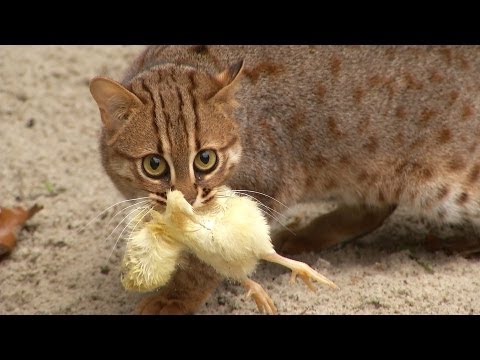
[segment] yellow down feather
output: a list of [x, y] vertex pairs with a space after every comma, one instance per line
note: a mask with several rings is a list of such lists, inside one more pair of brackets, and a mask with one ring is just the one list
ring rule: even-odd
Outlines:
[[149, 220], [145, 221], [141, 230], [133, 232], [128, 240], [123, 263], [124, 273], [122, 283], [126, 289], [144, 291], [151, 290], [166, 284], [178, 265], [178, 259], [182, 251], [190, 251], [225, 277], [240, 281], [246, 279], [254, 270], [261, 257], [274, 252], [270, 237], [270, 231], [267, 221], [255, 201], [247, 197], [239, 196], [224, 186], [209, 206], [194, 210], [179, 191], [172, 191], [168, 193], [166, 209], [163, 213], [151, 210]]

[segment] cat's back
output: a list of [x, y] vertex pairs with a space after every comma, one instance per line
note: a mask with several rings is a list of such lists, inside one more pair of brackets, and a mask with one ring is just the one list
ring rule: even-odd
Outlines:
[[183, 64], [216, 73], [243, 59], [244, 67], [236, 96], [240, 105], [235, 115], [239, 125], [243, 148], [249, 151], [242, 164], [242, 171], [238, 171], [233, 184], [241, 187], [248, 183], [254, 173], [256, 190], [272, 191], [272, 179], [281, 179], [276, 185], [296, 184], [287, 188], [290, 195], [293, 187], [300, 197], [304, 194], [337, 194], [343, 198], [369, 203], [415, 203], [419, 209], [446, 197], [455, 205], [438, 211], [445, 219], [449, 213], [457, 213], [458, 202], [465, 209], [466, 199], [479, 197], [480, 150], [478, 139], [480, 132], [479, 112], [480, 108], [480, 47], [476, 46], [166, 46], [148, 48], [137, 60], [125, 78], [126, 83], [136, 74], [163, 63]]
[[163, 63], [186, 64], [215, 74], [243, 59], [244, 63], [241, 82], [236, 95], [240, 104], [236, 116], [245, 138], [268, 138], [273, 145], [283, 146], [292, 139], [300, 138], [295, 145], [303, 159], [308, 148], [312, 157], [327, 157], [338, 161], [346, 154], [357, 154], [360, 160], [388, 161], [400, 158], [423, 156], [436, 153], [438, 157], [472, 155], [477, 151], [477, 138], [480, 133], [478, 118], [480, 107], [480, 46], [307, 46], [285, 45], [278, 46], [201, 45], [197, 46], [153, 46], [146, 49], [131, 67], [123, 82], [127, 82], [135, 75]]
[[[212, 71], [218, 71], [243, 59], [245, 63], [244, 75], [246, 79], [256, 85], [268, 84], [270, 88], [278, 81], [282, 81], [283, 88], [310, 88], [312, 83], [317, 89], [318, 95], [327, 95], [331, 92], [335, 93], [337, 87], [344, 85], [362, 85], [373, 90], [377, 87], [384, 86], [391, 95], [403, 87], [419, 90], [435, 83], [447, 86], [459, 79], [463, 79], [467, 75], [476, 77], [471, 81], [477, 83], [480, 76], [480, 46], [323, 46], [301, 45], [256, 45], [174, 46], [152, 46], [147, 48], [137, 59], [128, 72], [126, 80], [156, 64], [169, 63], [186, 64]], [[325, 90], [318, 90], [320, 79]]]
[[464, 147], [468, 142], [472, 150], [473, 140], [480, 131], [476, 118], [480, 109], [480, 46], [218, 46], [201, 46], [155, 46], [147, 48], [138, 58], [128, 72], [123, 82], [127, 82], [137, 74], [164, 63], [183, 64], [216, 73], [243, 59], [244, 65], [241, 82], [236, 95], [240, 105], [236, 117], [244, 132], [254, 123], [264, 128], [274, 128], [280, 136], [311, 138], [313, 132], [323, 139], [320, 145], [324, 152], [364, 152], [364, 145], [360, 138], [371, 138], [366, 150], [372, 153], [391, 153], [393, 148], [405, 156], [430, 146], [442, 145], [439, 151], [451, 152], [452, 148]]
[[281, 115], [287, 123], [294, 114], [298, 118], [300, 112], [308, 118], [325, 119], [333, 116], [339, 121], [338, 128], [346, 121], [366, 122], [367, 115], [374, 116], [371, 122], [391, 126], [392, 119], [411, 120], [426, 124], [437, 116], [450, 117], [453, 113], [465, 118], [472, 117], [479, 105], [478, 95], [480, 87], [480, 46], [262, 46], [232, 46], [157, 46], [147, 48], [127, 73], [125, 81], [157, 64], [168, 63], [187, 64], [213, 72], [218, 72], [239, 61], [244, 60], [243, 77], [238, 97], [248, 116], [264, 117], [266, 110], [273, 116]]

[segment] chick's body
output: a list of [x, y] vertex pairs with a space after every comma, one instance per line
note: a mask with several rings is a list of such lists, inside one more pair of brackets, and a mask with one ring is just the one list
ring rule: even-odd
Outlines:
[[149, 220], [145, 221], [140, 230], [133, 229], [129, 238], [123, 262], [123, 275], [122, 282], [125, 288], [130, 290], [145, 291], [152, 290], [166, 284], [179, 264], [182, 252], [189, 251], [216, 270], [220, 275], [241, 282], [248, 290], [248, 294], [254, 298], [259, 309], [268, 313], [275, 313], [276, 309], [271, 299], [261, 286], [249, 278], [260, 259], [284, 265], [292, 270], [293, 278], [298, 274], [311, 289], [310, 278], [336, 288], [335, 284], [305, 264], [279, 255], [275, 251], [271, 242], [269, 225], [256, 202], [248, 197], [239, 196], [227, 187], [218, 190], [214, 200], [207, 206], [194, 210], [180, 191], [171, 191], [167, 196], [167, 205], [164, 213], [148, 209]]
[[254, 201], [246, 197], [241, 197], [224, 187], [211, 205], [195, 212], [180, 191], [173, 191], [168, 194], [167, 206], [164, 212], [150, 211], [150, 220], [145, 222], [144, 226], [132, 233], [128, 241], [123, 263], [124, 272], [122, 282], [127, 290], [148, 291], [166, 284], [177, 267], [181, 253], [186, 250], [192, 252], [201, 260], [212, 267], [222, 276], [240, 281], [246, 279], [253, 271], [262, 256], [274, 252], [270, 237], [268, 223]]
[[[177, 220], [172, 226], [183, 228], [183, 235], [177, 239], [181, 242], [201, 260], [210, 265], [223, 276], [240, 281], [248, 277], [254, 270], [261, 257], [274, 251], [271, 243], [269, 226], [263, 214], [257, 206], [256, 202], [246, 197], [237, 196], [230, 190], [224, 188], [216, 198], [214, 203], [207, 207], [194, 211], [187, 211], [185, 217], [170, 217]], [[170, 211], [174, 214], [178, 213], [185, 214], [185, 207], [189, 206], [181, 193], [172, 191], [169, 195], [166, 214]], [[167, 209], [170, 204], [171, 209]]]
[[151, 291], [166, 284], [177, 267], [179, 257], [183, 249], [183, 245], [171, 239], [169, 235], [159, 230], [162, 230], [160, 213], [153, 213], [151, 222], [146, 223], [146, 225], [137, 231], [133, 231], [127, 243], [126, 250], [122, 265], [124, 270], [122, 276], [122, 283], [126, 290], [143, 291]]

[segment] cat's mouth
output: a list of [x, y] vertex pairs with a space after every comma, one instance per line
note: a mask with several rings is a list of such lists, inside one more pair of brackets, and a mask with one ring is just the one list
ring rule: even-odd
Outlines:
[[[187, 200], [194, 209], [200, 208], [211, 202], [215, 197], [217, 193], [215, 189], [209, 190], [207, 191], [203, 191], [198, 194], [197, 197], [191, 200]], [[162, 210], [166, 208], [167, 202], [167, 192], [158, 192], [156, 193], [150, 193], [148, 197], [152, 200], [156, 210]]]
[[157, 208], [163, 209], [166, 207], [167, 199], [167, 193], [165, 192], [161, 192], [163, 193], [150, 193], [149, 196], [150, 199], [153, 200], [156, 209]]

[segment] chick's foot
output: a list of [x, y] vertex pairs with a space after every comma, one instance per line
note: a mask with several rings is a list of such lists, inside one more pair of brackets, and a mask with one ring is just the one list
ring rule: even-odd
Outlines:
[[252, 297], [257, 305], [258, 310], [262, 313], [266, 313], [271, 315], [277, 313], [277, 310], [272, 300], [268, 294], [261, 285], [250, 279], [243, 280], [243, 285], [247, 291], [246, 298]]
[[274, 253], [263, 256], [262, 259], [264, 260], [282, 265], [292, 270], [292, 274], [291, 283], [295, 282], [297, 276], [299, 276], [302, 280], [309, 288], [310, 290], [315, 291], [315, 287], [310, 280], [314, 280], [333, 288], [338, 289], [338, 287], [330, 280], [313, 269], [308, 265], [302, 262], [290, 259], [282, 256], [277, 253]]

